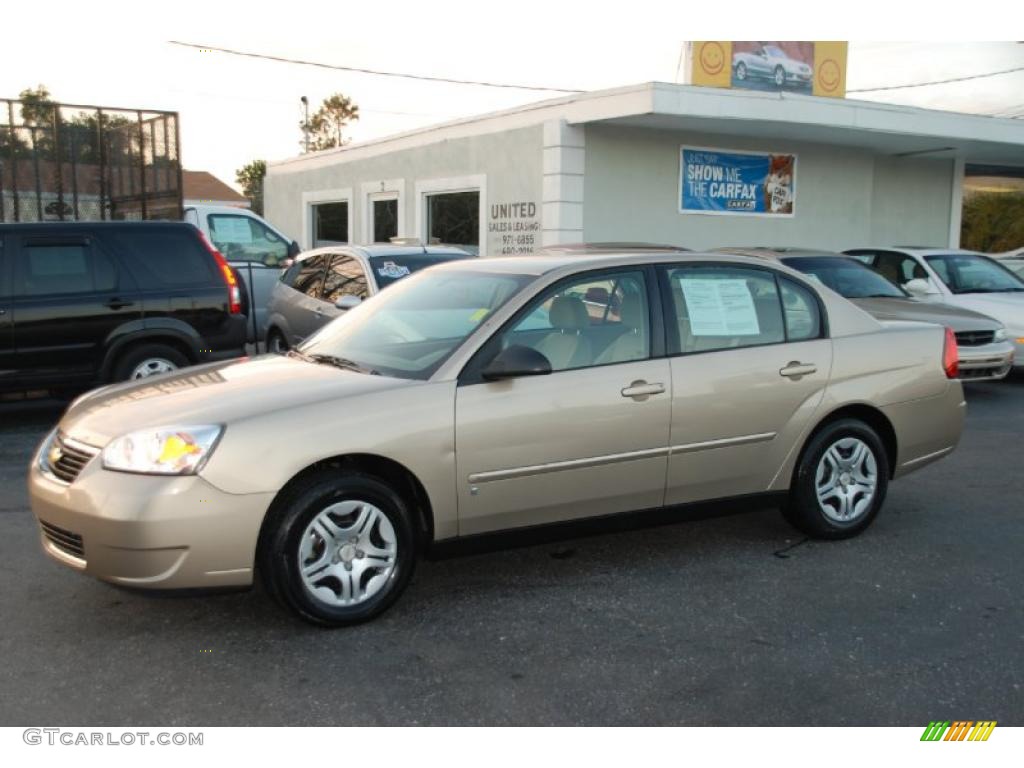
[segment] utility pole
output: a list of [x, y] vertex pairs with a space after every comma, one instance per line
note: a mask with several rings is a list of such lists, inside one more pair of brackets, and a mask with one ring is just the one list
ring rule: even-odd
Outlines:
[[309, 110], [307, 97], [304, 95], [299, 99], [303, 105], [304, 111], [303, 131], [304, 135], [304, 152], [309, 153]]

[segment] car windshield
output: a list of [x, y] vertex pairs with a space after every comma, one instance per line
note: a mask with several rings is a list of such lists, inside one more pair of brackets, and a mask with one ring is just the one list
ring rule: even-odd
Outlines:
[[847, 257], [806, 257], [782, 259], [783, 263], [816, 279], [847, 299], [883, 297], [888, 298], [903, 298], [908, 295], [901, 289], [858, 261]]
[[1015, 259], [1006, 259], [1001, 262], [1004, 266], [1012, 271], [1020, 277], [1024, 277], [1024, 259]]
[[974, 254], [942, 254], [925, 256], [926, 260], [953, 294], [980, 293], [1024, 292], [1024, 280], [992, 259]]
[[765, 46], [764, 49], [765, 52], [774, 57], [785, 58], [786, 56], [782, 50], [775, 46]]
[[403, 280], [328, 324], [296, 349], [298, 356], [311, 361], [407, 379], [428, 379], [486, 317], [503, 305], [534, 277], [525, 275], [446, 270], [428, 270]]
[[369, 262], [378, 286], [383, 288], [415, 272], [437, 264], [471, 257], [467, 254], [451, 253], [444, 254], [426, 253], [415, 253], [411, 254], [370, 256]]

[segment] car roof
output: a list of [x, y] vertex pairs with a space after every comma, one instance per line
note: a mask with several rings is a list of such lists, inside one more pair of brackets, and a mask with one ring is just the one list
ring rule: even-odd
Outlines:
[[[675, 249], [670, 251], [652, 250], [622, 250], [611, 252], [544, 252], [534, 255], [493, 257], [451, 262], [439, 265], [433, 269], [441, 270], [485, 272], [497, 274], [508, 274], [540, 276], [560, 271], [568, 274], [605, 268], [627, 267], [639, 261], [646, 264], [655, 263], [693, 263], [720, 262], [763, 267], [764, 259], [738, 254], [719, 252], [700, 252]], [[801, 273], [779, 264], [781, 269], [797, 276]], [[641, 260], [638, 256], [650, 257]]]
[[45, 229], [49, 230], [62, 228], [71, 229], [84, 227], [102, 229], [145, 229], [157, 227], [187, 228], [191, 231], [198, 231], [194, 225], [183, 221], [163, 220], [147, 220], [145, 221], [53, 221], [6, 223], [0, 224], [0, 231], [7, 231], [12, 232]]
[[757, 246], [753, 247], [729, 247], [713, 249], [718, 253], [727, 253], [762, 258], [770, 258], [775, 259], [809, 257], [831, 257], [848, 259], [852, 258], [846, 254], [826, 250], [791, 247], [778, 247]]
[[924, 256], [929, 255], [955, 255], [959, 254], [966, 255], [987, 255], [980, 252], [967, 249], [949, 247], [931, 246], [918, 246], [897, 245], [893, 246], [865, 247], [852, 248], [847, 250], [856, 251], [866, 250], [879, 251], [889, 250], [892, 251], [899, 251], [911, 254]]
[[688, 252], [692, 249], [673, 245], [639, 242], [583, 242], [552, 245], [547, 246], [541, 249], [540, 254], [575, 254], [579, 255], [596, 254], [623, 253]]
[[365, 245], [355, 245], [339, 243], [305, 251], [296, 257], [296, 261], [302, 261], [319, 254], [334, 253], [344, 251], [358, 255], [366, 259], [373, 259], [387, 257], [425, 255], [456, 256], [468, 259], [477, 257], [465, 250], [454, 246], [422, 245], [393, 245], [387, 244]]

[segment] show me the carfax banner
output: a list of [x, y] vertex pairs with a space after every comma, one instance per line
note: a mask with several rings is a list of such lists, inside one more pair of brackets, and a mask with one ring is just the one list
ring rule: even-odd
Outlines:
[[682, 146], [680, 157], [680, 213], [690, 213], [732, 215], [755, 215], [789, 217], [794, 216], [796, 195], [796, 156], [792, 154], [758, 153]]

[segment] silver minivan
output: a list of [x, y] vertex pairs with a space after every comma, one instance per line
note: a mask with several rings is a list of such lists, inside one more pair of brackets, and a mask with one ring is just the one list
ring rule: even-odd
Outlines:
[[448, 246], [398, 245], [371, 245], [361, 246], [335, 245], [312, 250], [299, 255], [274, 286], [267, 309], [266, 349], [271, 352], [285, 352], [346, 311], [395, 282], [415, 272], [436, 264], [474, 257], [460, 248]]

